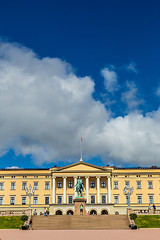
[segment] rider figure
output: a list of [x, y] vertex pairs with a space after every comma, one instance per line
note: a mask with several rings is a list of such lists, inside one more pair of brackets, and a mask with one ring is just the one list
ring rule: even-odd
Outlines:
[[82, 196], [82, 191], [84, 191], [84, 187], [82, 179], [79, 177], [77, 180], [77, 182], [75, 186], [73, 187], [76, 187], [76, 191], [78, 194], [78, 198], [80, 193], [80, 196]]

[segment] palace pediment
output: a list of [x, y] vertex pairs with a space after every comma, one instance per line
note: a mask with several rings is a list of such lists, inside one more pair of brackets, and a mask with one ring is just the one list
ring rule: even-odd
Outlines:
[[64, 167], [60, 167], [60, 168], [54, 170], [54, 169], [51, 171], [60, 172], [78, 172], [76, 173], [81, 172], [94, 172], [98, 173], [96, 172], [102, 173], [102, 172], [104, 173], [112, 171], [109, 169], [105, 169], [102, 167], [97, 166], [84, 162], [77, 162], [79, 163], [75, 163]]

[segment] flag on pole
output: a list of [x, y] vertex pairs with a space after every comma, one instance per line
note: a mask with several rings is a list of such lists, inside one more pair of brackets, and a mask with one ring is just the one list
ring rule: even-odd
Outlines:
[[81, 147], [81, 157], [80, 161], [82, 162], [83, 161], [82, 158], [82, 144], [83, 140], [81, 136], [81, 145], [80, 143]]

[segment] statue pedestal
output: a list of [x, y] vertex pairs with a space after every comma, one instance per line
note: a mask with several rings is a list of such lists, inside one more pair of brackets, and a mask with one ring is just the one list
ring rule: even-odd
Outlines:
[[82, 215], [82, 213], [80, 211], [80, 206], [82, 203], [83, 207], [83, 215], [86, 215], [85, 205], [86, 201], [87, 200], [81, 197], [81, 198], [76, 197], [78, 198], [73, 199], [74, 204], [75, 206], [75, 210], [74, 215]]

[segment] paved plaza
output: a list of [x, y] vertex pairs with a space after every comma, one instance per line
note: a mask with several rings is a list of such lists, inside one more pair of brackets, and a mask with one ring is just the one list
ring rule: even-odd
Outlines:
[[150, 240], [150, 239], [159, 240], [160, 238], [160, 229], [141, 229], [137, 230], [35, 230], [31, 231], [13, 230], [0, 230], [0, 240], [33, 240], [56, 240], [82, 240], [80, 239], [87, 240], [91, 240], [89, 239], [96, 240], [98, 239], [103, 240], [109, 240], [107, 239], [116, 240], [133, 240], [137, 239], [137, 240], [141, 239]]

